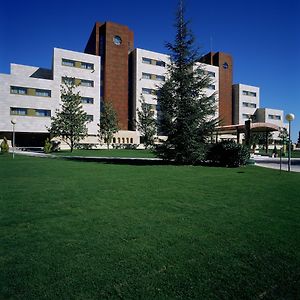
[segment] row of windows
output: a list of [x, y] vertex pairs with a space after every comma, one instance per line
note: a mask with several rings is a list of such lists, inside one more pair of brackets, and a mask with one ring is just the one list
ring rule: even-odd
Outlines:
[[51, 97], [51, 90], [41, 89], [32, 88], [15, 86], [11, 86], [10, 88], [10, 92], [11, 94], [26, 95], [44, 97]]
[[255, 108], [258, 106], [254, 103], [242, 102], [243, 107]]
[[253, 92], [244, 90], [242, 92], [243, 95], [256, 97], [257, 94], [255, 93], [257, 92]]
[[148, 79], [161, 81], [165, 81], [165, 76], [152, 74], [148, 73], [144, 73], [143, 71], [142, 76], [143, 79]]
[[40, 109], [22, 108], [15, 107], [11, 107], [10, 110], [10, 114], [12, 115], [29, 116], [46, 117], [51, 117], [51, 112], [50, 110]]
[[206, 75], [210, 77], [214, 77], [216, 76], [215, 72], [204, 70], [199, 68], [197, 71], [198, 73], [202, 75]]
[[281, 116], [279, 115], [275, 115], [269, 114], [268, 117], [268, 119], [275, 120], [281, 120]]
[[71, 67], [75, 67], [83, 69], [94, 70], [94, 64], [85, 62], [70, 60], [71, 59], [66, 59], [62, 58], [62, 65]]
[[[46, 117], [51, 117], [51, 110], [39, 109], [25, 108], [15, 107], [11, 107], [10, 110], [10, 115], [27, 116]], [[92, 115], [87, 115], [87, 119], [89, 122], [94, 120], [94, 116]]]
[[90, 80], [81, 79], [75, 78], [66, 77], [62, 77], [62, 83], [68, 84], [71, 85], [78, 85], [88, 87], [94, 87], [94, 81]]
[[142, 57], [142, 62], [146, 64], [149, 64], [158, 66], [165, 67], [166, 63], [160, 60], [150, 59], [151, 58]]
[[133, 144], [133, 138], [119, 138], [121, 137], [115, 138], [114, 136], [113, 141], [113, 143], [124, 144], [129, 144], [129, 143]]

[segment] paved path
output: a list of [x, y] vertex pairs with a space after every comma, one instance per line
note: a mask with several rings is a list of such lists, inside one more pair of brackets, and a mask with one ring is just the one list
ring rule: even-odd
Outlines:
[[[46, 154], [38, 152], [33, 152], [17, 150], [14, 153], [18, 154], [30, 156], [41, 157], [62, 158], [72, 160], [79, 160], [110, 163], [128, 164], [128, 163], [132, 164], [143, 165], [147, 164], [151, 165], [158, 164], [171, 164], [158, 158], [141, 158], [119, 157], [93, 157], [71, 156], [58, 156], [51, 154]], [[255, 162], [255, 165], [262, 167], [270, 168], [280, 170], [280, 158], [273, 158], [265, 156], [261, 156], [255, 155], [253, 158]], [[300, 158], [291, 158], [291, 171], [296, 172], [300, 172]], [[288, 159], [286, 158], [282, 158], [282, 164], [281, 168], [283, 171], [287, 171], [288, 167], [287, 163]]]
[[[265, 156], [254, 156], [253, 158], [255, 162], [255, 165], [262, 167], [270, 168], [280, 170], [280, 158], [273, 158]], [[291, 161], [291, 171], [296, 172], [300, 172], [300, 158], [292, 158]], [[288, 159], [286, 158], [282, 158], [282, 166], [281, 166], [283, 171], [287, 171], [288, 169]]]

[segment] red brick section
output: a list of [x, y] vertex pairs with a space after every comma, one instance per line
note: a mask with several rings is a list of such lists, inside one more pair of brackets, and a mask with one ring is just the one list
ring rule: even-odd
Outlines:
[[[125, 26], [110, 22], [102, 23], [97, 22], [94, 27], [86, 47], [85, 52], [88, 53], [101, 56], [101, 63], [103, 72], [102, 75], [103, 85], [104, 89], [103, 100], [112, 102], [118, 116], [120, 129], [124, 130], [128, 130], [129, 126], [129, 113], [128, 109], [129, 105], [129, 94], [128, 69], [129, 53], [133, 48], [133, 42], [134, 38], [133, 33], [127, 26]], [[121, 37], [122, 41], [121, 45], [115, 45], [113, 41], [115, 36]]]
[[201, 61], [207, 64], [213, 65], [219, 67], [219, 89], [218, 93], [219, 101], [219, 113], [221, 121], [221, 125], [225, 126], [226, 125], [233, 125], [233, 113], [232, 90], [232, 77], [233, 63], [231, 55], [225, 53], [219, 52], [215, 53], [211, 52], [202, 57]]

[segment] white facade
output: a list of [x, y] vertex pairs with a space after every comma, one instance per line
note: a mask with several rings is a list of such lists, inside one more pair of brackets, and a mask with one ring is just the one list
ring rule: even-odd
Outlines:
[[[133, 111], [137, 112], [141, 107], [140, 99], [143, 96], [147, 104], [151, 105], [154, 112], [154, 117], [157, 118], [160, 109], [157, 100], [156, 90], [163, 85], [168, 75], [168, 71], [167, 67], [170, 63], [170, 59], [169, 55], [141, 49], [135, 49], [133, 53], [133, 98], [136, 105]], [[211, 79], [211, 83], [209, 87], [206, 91], [208, 96], [209, 96], [215, 93], [216, 105], [216, 115], [213, 117], [219, 117], [218, 107], [219, 74], [219, 67], [201, 63], [200, 63], [194, 68], [201, 67], [203, 70], [205, 75], [208, 75]], [[137, 120], [137, 115], [135, 117]]]
[[233, 87], [233, 116], [234, 124], [244, 124], [246, 120], [250, 119], [254, 115], [256, 110], [260, 105], [260, 91], [259, 87], [252, 86], [243, 84], [234, 84]]
[[[270, 108], [260, 108], [256, 110], [255, 115], [255, 122], [261, 122], [274, 124], [278, 126], [280, 128], [286, 128], [288, 131], [288, 124], [283, 122], [284, 120], [284, 114], [283, 110], [274, 109]], [[275, 140], [279, 140], [279, 131], [275, 131], [277, 132], [273, 132], [273, 139]]]
[[[62, 82], [62, 77], [73, 77], [77, 83], [86, 84], [93, 82], [91, 87], [80, 85], [77, 89], [82, 97], [88, 97], [94, 100], [88, 100], [94, 104], [83, 104], [84, 111], [94, 119], [88, 125], [88, 131], [89, 135], [97, 135], [97, 124], [100, 118], [100, 57], [92, 55], [54, 48], [53, 69], [48, 70], [37, 67], [11, 64], [11, 74], [0, 74], [0, 132], [12, 132], [12, 126], [11, 121], [13, 117], [16, 120], [15, 131], [25, 133], [47, 133], [51, 122], [50, 117], [55, 115], [55, 110], [60, 108], [60, 90]], [[64, 65], [63, 60], [70, 64], [74, 64], [74, 67]]]
[[[158, 88], [162, 85], [167, 77], [167, 66], [170, 62], [170, 59], [168, 55], [137, 48], [133, 53], [133, 97], [135, 106], [133, 111], [137, 112], [137, 110], [141, 109], [141, 102], [140, 102], [142, 95], [147, 103], [152, 106], [154, 113], [155, 118], [157, 118], [157, 113], [159, 109], [156, 92]], [[137, 115], [135, 117], [137, 120]]]

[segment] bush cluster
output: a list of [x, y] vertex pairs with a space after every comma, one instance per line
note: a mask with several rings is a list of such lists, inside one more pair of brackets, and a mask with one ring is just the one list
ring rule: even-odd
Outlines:
[[2, 142], [1, 143], [0, 147], [1, 151], [1, 154], [4, 154], [9, 152], [9, 147], [8, 142], [6, 137], [4, 137]]
[[225, 167], [238, 167], [246, 164], [250, 157], [249, 149], [245, 146], [237, 143], [231, 140], [226, 140], [212, 145], [208, 151], [207, 156], [207, 160], [213, 164]]

